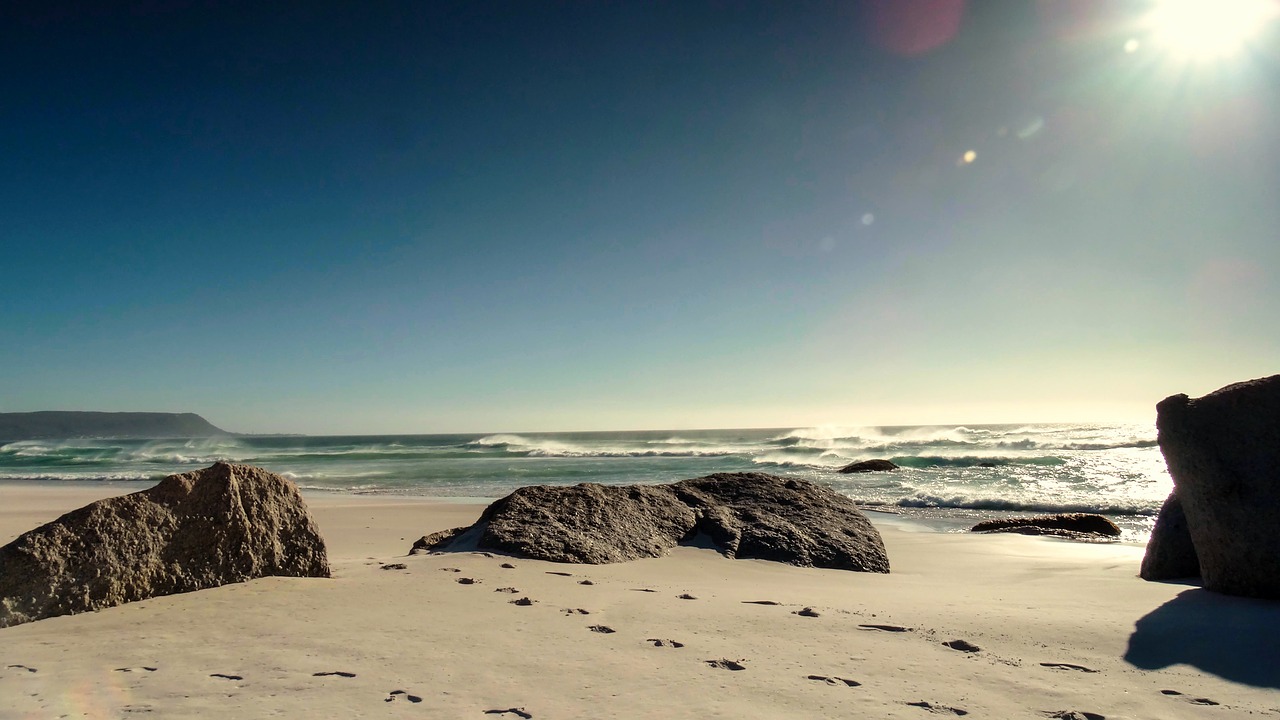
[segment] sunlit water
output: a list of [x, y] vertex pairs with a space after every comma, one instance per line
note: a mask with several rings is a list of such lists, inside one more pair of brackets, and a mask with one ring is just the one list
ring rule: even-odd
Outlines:
[[[306, 490], [343, 493], [416, 495], [461, 499], [495, 499], [522, 485], [591, 482], [610, 484], [666, 482], [718, 472], [758, 471], [805, 478], [828, 485], [874, 509], [891, 510], [937, 529], [955, 529], [985, 517], [1046, 512], [1096, 512], [1109, 515], [1125, 530], [1128, 541], [1143, 541], [1172, 485], [1150, 426], [1072, 424], [1046, 425], [934, 426], [529, 434], [287, 437], [235, 436], [201, 439], [23, 441], [0, 445], [0, 481], [100, 481], [144, 485], [169, 474], [202, 468], [217, 460], [254, 464], [290, 477]], [[886, 457], [903, 467], [894, 472], [842, 475], [835, 471], [851, 461]]]

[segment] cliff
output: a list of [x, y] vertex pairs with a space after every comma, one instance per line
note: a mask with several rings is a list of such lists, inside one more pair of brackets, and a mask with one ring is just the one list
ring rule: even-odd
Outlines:
[[201, 437], [231, 434], [211, 424], [199, 415], [192, 413], [51, 411], [20, 413], [0, 413], [0, 442], [45, 438], [108, 437], [122, 438], [135, 437]]

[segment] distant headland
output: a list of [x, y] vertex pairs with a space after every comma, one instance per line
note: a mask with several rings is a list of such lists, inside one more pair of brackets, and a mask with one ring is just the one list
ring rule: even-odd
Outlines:
[[131, 438], [204, 437], [233, 434], [216, 427], [199, 415], [192, 413], [57, 411], [0, 413], [0, 442], [7, 442], [36, 439], [58, 439], [92, 437]]

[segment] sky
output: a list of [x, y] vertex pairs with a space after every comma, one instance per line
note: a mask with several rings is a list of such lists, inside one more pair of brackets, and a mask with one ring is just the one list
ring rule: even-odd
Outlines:
[[196, 412], [229, 431], [321, 434], [586, 430], [1111, 420], [1153, 422], [1156, 401], [1280, 371], [1280, 22], [1263, 13], [1214, 46], [1206, 22], [1174, 23], [1160, 2], [923, 0], [854, 2], [191, 2], [75, 3], [18, 1], [0, 12], [0, 411], [67, 410]]

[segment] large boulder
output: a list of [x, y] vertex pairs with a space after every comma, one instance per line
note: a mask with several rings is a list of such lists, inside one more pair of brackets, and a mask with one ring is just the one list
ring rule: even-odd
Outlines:
[[293, 482], [257, 467], [218, 463], [200, 471], [170, 476], [148, 490], [95, 502], [24, 534], [0, 549], [0, 628], [54, 616], [91, 611], [151, 597], [193, 591], [266, 576], [328, 577], [330, 572], [324, 543]]
[[1280, 374], [1270, 377], [1231, 385], [1194, 400], [1182, 394], [1169, 397], [1157, 404], [1158, 443], [1164, 454], [1197, 556], [1204, 588], [1229, 594], [1280, 599], [1280, 505]]
[[1155, 581], [1194, 578], [1200, 575], [1199, 561], [1182, 506], [1175, 491], [1169, 495], [1161, 509], [1154, 527], [1141, 566], [1140, 575], [1144, 580]]
[[816, 483], [757, 473], [726, 473], [661, 485], [609, 486], [588, 483], [569, 487], [536, 486], [521, 488], [489, 506], [475, 525], [424, 537], [414, 545], [413, 552], [436, 551], [472, 547], [497, 550], [535, 559], [594, 564], [660, 556], [676, 545], [704, 536], [729, 557], [773, 560], [800, 566], [888, 573], [889, 565], [881, 537], [852, 500]]
[[1065, 513], [1050, 515], [994, 519], [981, 522], [970, 528], [974, 532], [1006, 532], [1035, 535], [1047, 535], [1075, 539], [1115, 539], [1121, 535], [1121, 529], [1112, 521], [1101, 515], [1085, 513]]
[[568, 563], [603, 564], [663, 555], [696, 525], [696, 514], [664, 486], [605, 486], [597, 484], [581, 484], [573, 487], [533, 486], [520, 488], [508, 496], [491, 504], [482, 515], [483, 530], [479, 544], [483, 547], [522, 556]]

